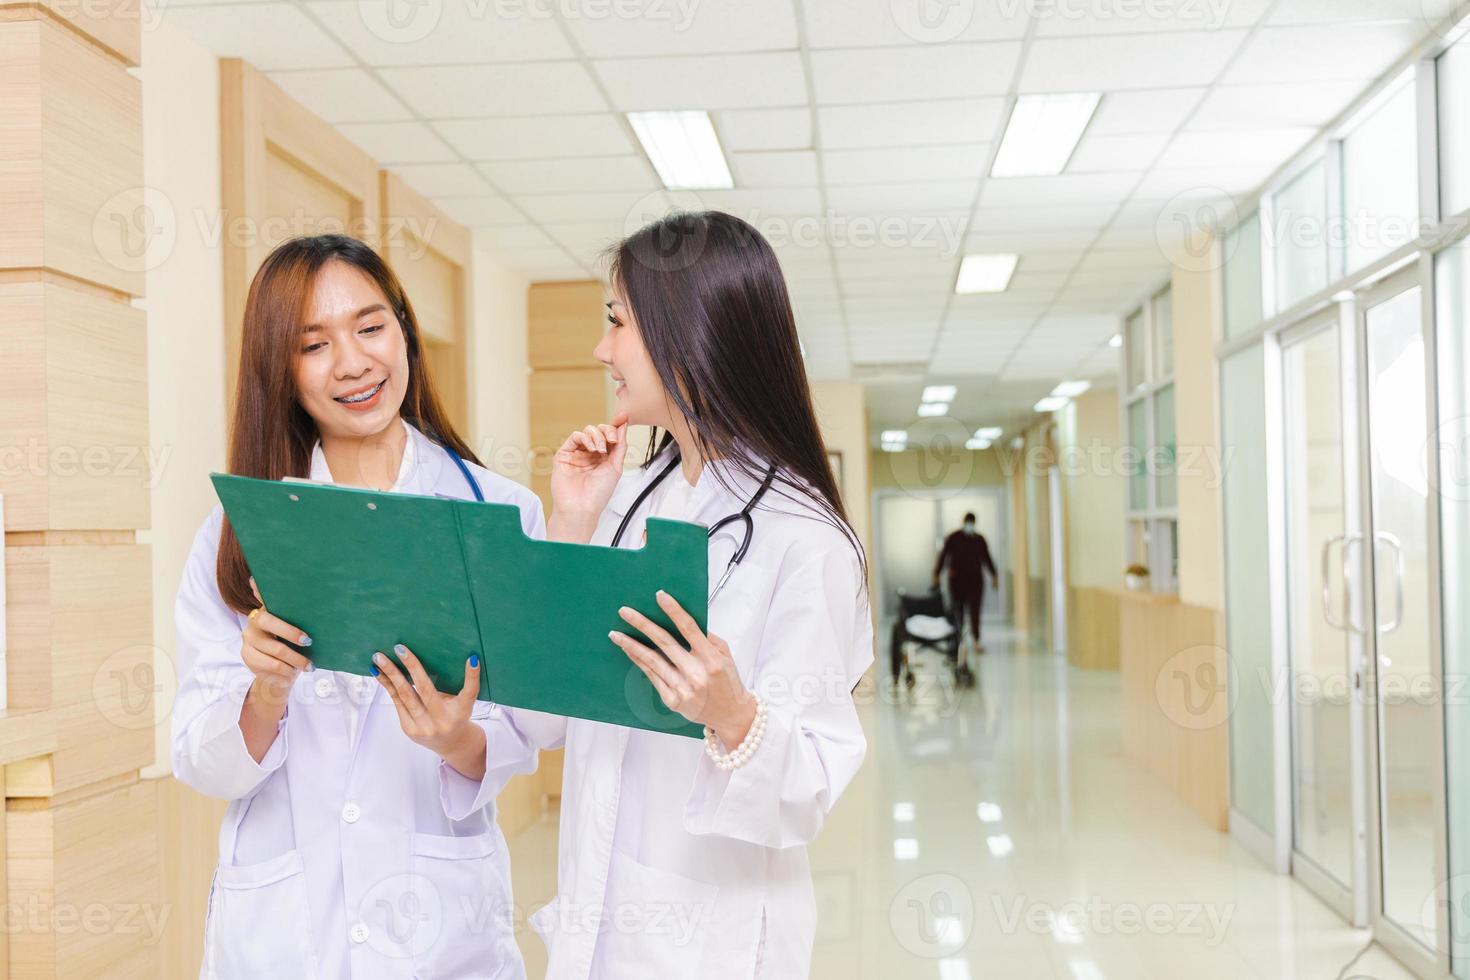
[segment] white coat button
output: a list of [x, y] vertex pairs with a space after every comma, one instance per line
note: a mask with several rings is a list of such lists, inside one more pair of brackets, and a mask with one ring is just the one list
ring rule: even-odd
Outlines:
[[318, 697], [327, 698], [334, 692], [335, 686], [332, 680], [327, 677], [322, 677], [317, 679], [315, 686], [315, 691]]
[[348, 823], [354, 823], [361, 817], [361, 810], [358, 804], [349, 801], [344, 807], [341, 814], [343, 820]]
[[355, 943], [362, 943], [366, 941], [369, 935], [369, 930], [366, 924], [360, 922], [353, 925], [350, 930], [350, 938]]

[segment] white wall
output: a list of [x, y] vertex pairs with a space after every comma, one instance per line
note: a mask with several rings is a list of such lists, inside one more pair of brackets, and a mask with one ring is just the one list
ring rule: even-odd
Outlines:
[[196, 530], [216, 501], [207, 473], [224, 469], [226, 456], [224, 332], [221, 253], [213, 237], [220, 209], [220, 150], [218, 64], [214, 55], [165, 22], [142, 33], [144, 179], [156, 208], [141, 218], [174, 235], [171, 248], [148, 254], [144, 305], [147, 309], [150, 441], [154, 458], [164, 462], [154, 472], [151, 532], [139, 535], [152, 543], [153, 619], [159, 689], [155, 702], [159, 723], [156, 728], [157, 761], [147, 776], [168, 771], [167, 724], [175, 687], [173, 605], [185, 559]]
[[529, 381], [527, 279], [494, 259], [477, 235], [470, 272], [469, 400], [471, 445], [488, 468], [524, 484], [530, 484]]

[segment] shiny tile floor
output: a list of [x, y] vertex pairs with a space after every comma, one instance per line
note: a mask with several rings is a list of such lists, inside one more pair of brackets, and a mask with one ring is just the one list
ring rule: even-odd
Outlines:
[[[990, 626], [975, 688], [956, 691], [936, 660], [920, 659], [916, 688], [899, 696], [882, 681], [863, 698], [870, 756], [811, 851], [821, 919], [811, 976], [836, 980], [976, 980], [990, 978], [1091, 980], [1289, 978], [1407, 978], [1411, 975], [1292, 879], [1273, 874], [1227, 836], [1213, 831], [1157, 781], [1120, 756], [1117, 674], [1073, 670], [1051, 655], [1023, 651], [1006, 629]], [[538, 908], [554, 891], [556, 814], [550, 814], [510, 842], [517, 900], [522, 908]], [[531, 978], [543, 976], [546, 955], [538, 937], [522, 925], [518, 934]]]

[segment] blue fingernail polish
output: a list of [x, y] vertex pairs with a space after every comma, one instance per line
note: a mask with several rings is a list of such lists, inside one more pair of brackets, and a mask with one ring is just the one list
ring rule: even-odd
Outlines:
[[395, 653], [402, 657], [408, 653], [406, 646], [400, 643], [399, 644], [395, 644], [393, 648]]
[[307, 634], [301, 634], [298, 645], [308, 647], [312, 645], [312, 640]]
[[372, 676], [378, 676], [380, 672], [378, 667], [375, 664], [371, 666], [371, 672]]
[[472, 655], [469, 660], [469, 664], [471, 668], [477, 668], [479, 665], [479, 659], [477, 655]]

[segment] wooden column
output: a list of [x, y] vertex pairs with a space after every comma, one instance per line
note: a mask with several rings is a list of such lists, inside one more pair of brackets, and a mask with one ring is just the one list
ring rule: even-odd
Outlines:
[[149, 547], [137, 539], [150, 520], [145, 314], [131, 302], [143, 292], [145, 253], [156, 222], [143, 193], [141, 84], [127, 69], [137, 64], [140, 42], [136, 4], [0, 3], [0, 356], [7, 382], [0, 386], [0, 492], [4, 497], [7, 706], [0, 714], [0, 750], [5, 798], [3, 861], [8, 931], [3, 968], [11, 977], [159, 976], [157, 930], [168, 911], [160, 895], [156, 795], [138, 771], [153, 761], [152, 642]]

